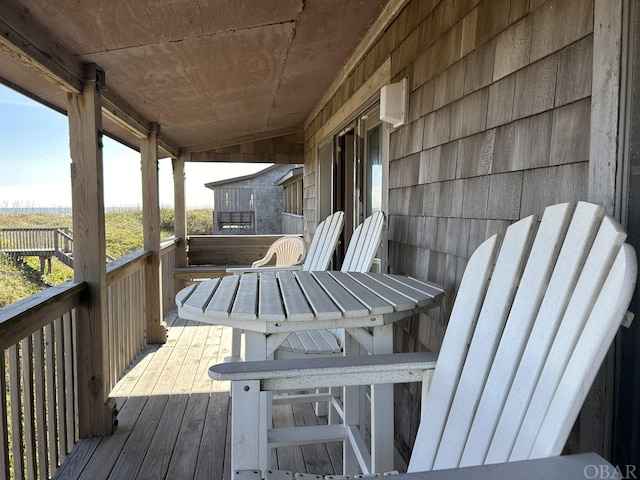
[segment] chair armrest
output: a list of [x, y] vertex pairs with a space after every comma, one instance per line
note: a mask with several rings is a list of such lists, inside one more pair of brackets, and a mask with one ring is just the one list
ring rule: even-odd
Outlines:
[[237, 275], [245, 273], [277, 272], [284, 271], [298, 271], [302, 269], [302, 265], [298, 264], [299, 265], [281, 266], [276, 266], [254, 267], [231, 267], [226, 269], [227, 272], [232, 273]]
[[275, 254], [275, 250], [273, 250], [270, 248], [263, 258], [260, 259], [253, 262], [251, 266], [253, 268], [260, 267], [267, 264]]
[[438, 353], [430, 352], [420, 353], [404, 353], [392, 354], [319, 358], [257, 361], [217, 364], [209, 367], [209, 376], [215, 380], [247, 381], [260, 380], [262, 391], [305, 388], [398, 383], [421, 381], [423, 373], [435, 368]]

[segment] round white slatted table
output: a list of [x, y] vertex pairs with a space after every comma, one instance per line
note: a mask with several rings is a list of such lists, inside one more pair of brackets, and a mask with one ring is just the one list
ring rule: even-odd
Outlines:
[[[208, 280], [185, 288], [176, 295], [179, 316], [186, 319], [245, 330], [245, 360], [267, 360], [292, 331], [344, 328], [356, 342], [345, 341], [345, 354], [358, 354], [360, 345], [373, 354], [393, 353], [393, 323], [439, 305], [444, 295], [443, 289], [437, 285], [398, 275], [328, 271], [314, 272], [277, 272], [249, 273]], [[393, 414], [393, 389], [391, 385], [376, 385], [371, 387], [371, 411], [372, 433], [371, 445], [372, 463], [378, 472], [393, 470]]]

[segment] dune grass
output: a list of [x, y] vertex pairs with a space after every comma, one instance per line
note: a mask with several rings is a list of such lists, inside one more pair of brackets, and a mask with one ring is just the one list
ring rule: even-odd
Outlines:
[[[63, 282], [73, 277], [73, 270], [56, 259], [52, 259], [52, 273], [40, 274], [40, 261], [38, 257], [32, 257], [16, 260], [0, 254], [0, 308], [46, 288]], [[119, 209], [105, 213], [106, 253], [116, 259], [143, 247], [142, 211], [138, 209]], [[58, 214], [20, 212], [16, 214], [0, 214], [0, 228], [37, 227], [72, 227], [72, 217]], [[187, 211], [187, 234], [212, 234], [212, 213], [208, 208]], [[168, 238], [174, 236], [174, 216], [173, 209], [161, 209], [161, 238]]]

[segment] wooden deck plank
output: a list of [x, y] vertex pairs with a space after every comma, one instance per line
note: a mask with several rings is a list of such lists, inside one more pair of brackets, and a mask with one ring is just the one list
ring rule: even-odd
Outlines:
[[[146, 347], [113, 390], [112, 395], [118, 398], [119, 424], [112, 437], [84, 439], [78, 442], [54, 475], [53, 479], [129, 479], [136, 480], [186, 478], [212, 478], [230, 480], [230, 404], [228, 382], [212, 382], [205, 371], [213, 363], [220, 363], [230, 350], [232, 328], [185, 321], [174, 314], [168, 317], [169, 332], [167, 344]], [[315, 446], [277, 448], [275, 453], [277, 466], [302, 472], [323, 472], [329, 474], [341, 468], [341, 447], [338, 443]], [[274, 421], [281, 426], [294, 426], [302, 422], [317, 422], [313, 413], [311, 404], [275, 406]]]
[[168, 478], [182, 479], [193, 478], [198, 457], [198, 446], [201, 440], [204, 424], [203, 420], [206, 416], [209, 399], [209, 394], [203, 394], [197, 393], [189, 396], [185, 412], [166, 476]]
[[158, 425], [161, 420], [169, 398], [169, 395], [156, 395], [149, 397], [144, 407], [136, 424], [140, 423], [140, 428], [134, 428], [129, 436], [122, 452], [118, 458], [111, 473], [111, 477], [116, 478], [135, 478], [140, 470], [146, 454]]
[[102, 438], [97, 448], [79, 477], [80, 480], [100, 480], [109, 478], [109, 474], [121, 453], [128, 438], [137, 422], [144, 407], [147, 401], [148, 397], [130, 397], [120, 411], [118, 416], [123, 426], [131, 426], [128, 428], [117, 428], [114, 434], [110, 436]]
[[204, 422], [203, 434], [200, 442], [199, 451], [194, 478], [206, 480], [215, 479], [222, 479], [224, 474], [226, 442], [230, 401], [228, 393], [224, 392], [213, 392], [210, 396], [207, 412]]
[[140, 474], [138, 478], [158, 479], [165, 478], [172, 455], [184, 413], [186, 409], [188, 398], [186, 395], [171, 395], [166, 405], [165, 412], [158, 424], [140, 469]]

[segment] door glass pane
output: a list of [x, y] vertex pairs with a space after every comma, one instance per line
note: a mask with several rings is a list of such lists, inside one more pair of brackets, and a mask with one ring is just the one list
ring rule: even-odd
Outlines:
[[382, 171], [381, 148], [381, 125], [379, 124], [366, 132], [366, 143], [365, 147], [366, 157], [366, 181], [367, 189], [366, 193], [367, 197], [366, 202], [366, 217], [382, 209]]

